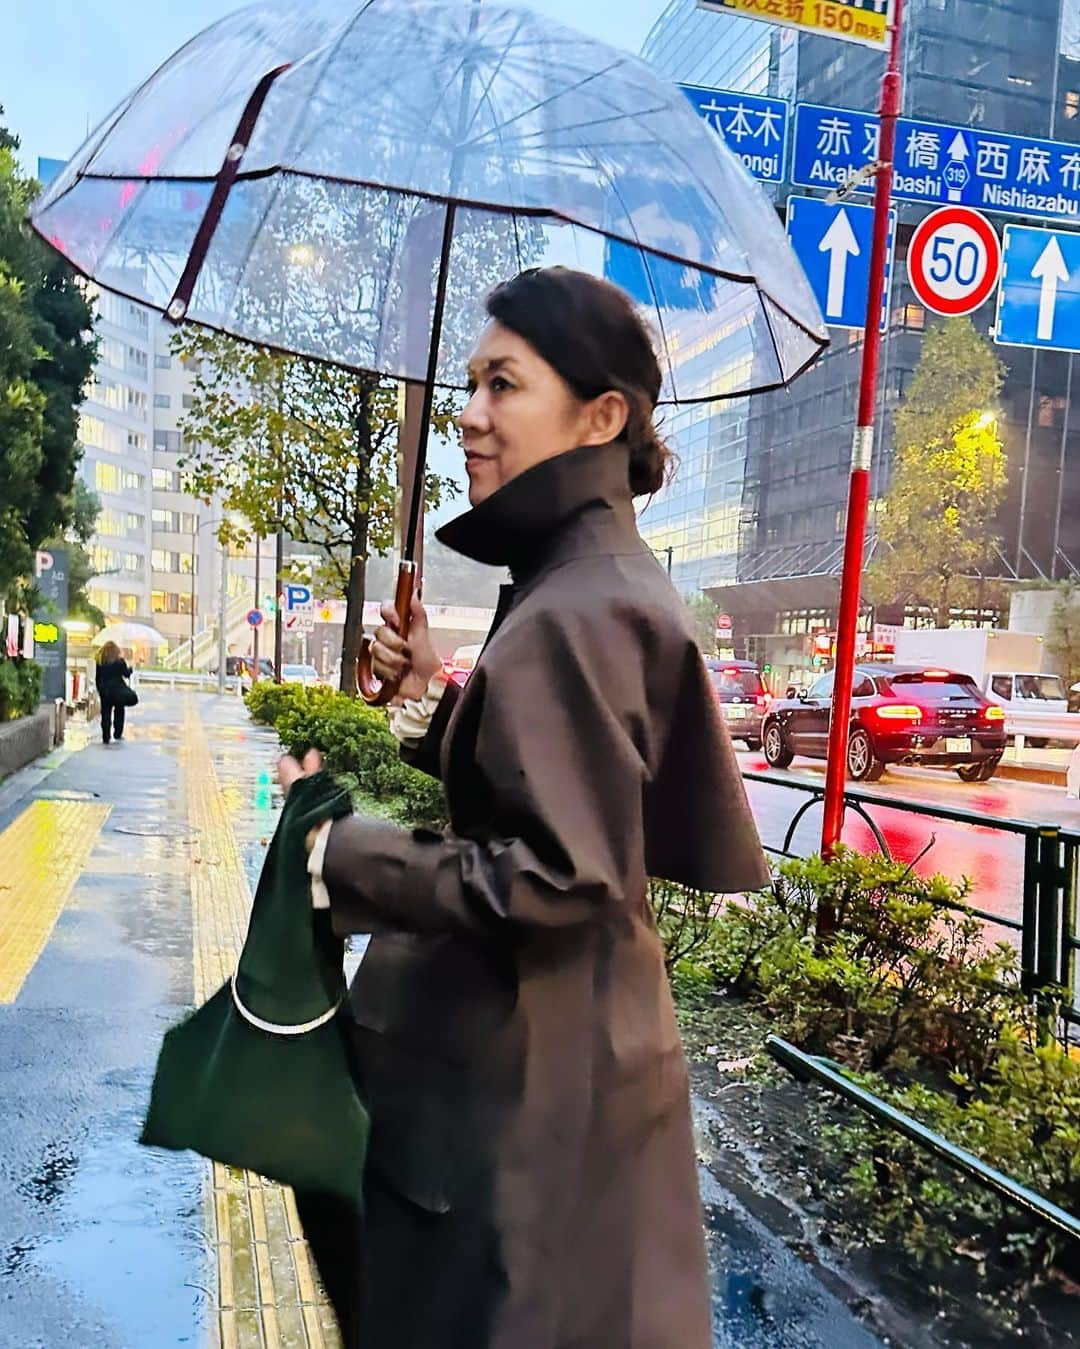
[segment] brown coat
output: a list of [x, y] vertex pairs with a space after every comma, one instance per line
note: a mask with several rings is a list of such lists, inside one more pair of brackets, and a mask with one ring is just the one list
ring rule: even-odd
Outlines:
[[[667, 578], [636, 532], [623, 448], [580, 449], [541, 464], [441, 531], [444, 543], [483, 562], [510, 565], [515, 583], [504, 591], [489, 642], [464, 692], [449, 690], [418, 757], [441, 771], [450, 804], [451, 826], [443, 836], [360, 818], [335, 823], [324, 870], [338, 932], [375, 932], [350, 995], [363, 1083], [373, 1120], [371, 1168], [430, 1223], [461, 1220], [461, 1240], [487, 1247], [471, 1274], [425, 1267], [423, 1242], [406, 1243], [411, 1296], [441, 1309], [429, 1330], [402, 1331], [391, 1310], [368, 1315], [360, 1344], [392, 1349], [708, 1349], [712, 1342], [686, 1070], [647, 889], [650, 874], [721, 892], [762, 886], [766, 869], [729, 741], [718, 718], [702, 661]], [[366, 1244], [375, 1252], [383, 1239], [374, 1206]], [[454, 1304], [466, 1307], [471, 1329], [455, 1330]]]

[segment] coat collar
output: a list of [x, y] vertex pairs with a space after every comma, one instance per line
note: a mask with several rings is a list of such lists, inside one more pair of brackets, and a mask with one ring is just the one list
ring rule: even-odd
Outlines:
[[578, 448], [544, 461], [516, 477], [483, 502], [440, 528], [435, 536], [449, 548], [478, 562], [509, 567], [518, 582], [571, 557], [609, 551], [636, 552], [645, 547], [638, 538], [628, 478], [627, 449], [616, 441], [606, 446]]

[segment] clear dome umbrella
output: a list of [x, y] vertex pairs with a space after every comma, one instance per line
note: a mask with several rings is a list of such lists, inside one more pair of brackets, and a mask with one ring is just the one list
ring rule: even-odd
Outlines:
[[[95, 131], [33, 208], [31, 225], [88, 278], [180, 321], [192, 321], [279, 350], [426, 385], [420, 436], [426, 437], [433, 390], [463, 387], [466, 357], [484, 321], [483, 300], [492, 285], [526, 267], [562, 263], [611, 278], [641, 303], [654, 333], [664, 375], [663, 402], [684, 403], [728, 398], [786, 385], [811, 363], [829, 341], [818, 307], [769, 200], [679, 91], [640, 60], [520, 9], [439, 0], [327, 0], [305, 6], [271, 1], [239, 11], [204, 31], [176, 53]], [[422, 493], [414, 490], [403, 559], [413, 558]]]

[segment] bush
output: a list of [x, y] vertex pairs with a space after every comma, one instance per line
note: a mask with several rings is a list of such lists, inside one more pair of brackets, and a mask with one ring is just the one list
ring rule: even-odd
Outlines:
[[334, 690], [322, 686], [276, 685], [269, 681], [258, 681], [247, 696], [247, 706], [254, 719], [274, 727], [284, 748], [301, 756], [310, 746], [321, 750], [327, 769], [382, 806], [403, 823], [439, 827], [446, 821], [446, 803], [441, 784], [404, 764], [399, 757], [399, 746], [389, 729], [385, 712]]
[[10, 658], [0, 657], [0, 723], [32, 714], [39, 706], [41, 699], [43, 672], [40, 666], [33, 661], [20, 657]]
[[[830, 862], [817, 856], [783, 864], [771, 889], [728, 904], [710, 939], [705, 956], [719, 982], [762, 997], [789, 1034], [812, 1053], [834, 1052], [843, 1044], [847, 1061], [871, 1069], [922, 1061], [980, 1076], [993, 1060], [1001, 1033], [1023, 1013], [1016, 952], [1004, 942], [987, 949], [983, 923], [964, 906], [971, 887], [967, 881], [953, 882], [938, 874], [926, 879], [879, 855], [864, 856], [842, 848]], [[837, 934], [825, 945], [815, 940], [815, 912], [822, 901], [837, 914]]]

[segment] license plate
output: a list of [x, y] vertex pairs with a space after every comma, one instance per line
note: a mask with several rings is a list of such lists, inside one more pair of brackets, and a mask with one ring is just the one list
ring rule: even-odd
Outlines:
[[970, 738], [946, 738], [946, 752], [950, 754], [960, 754], [971, 752], [972, 744]]
[[747, 713], [747, 709], [740, 705], [724, 705], [724, 713], [726, 718], [730, 720], [742, 720]]

